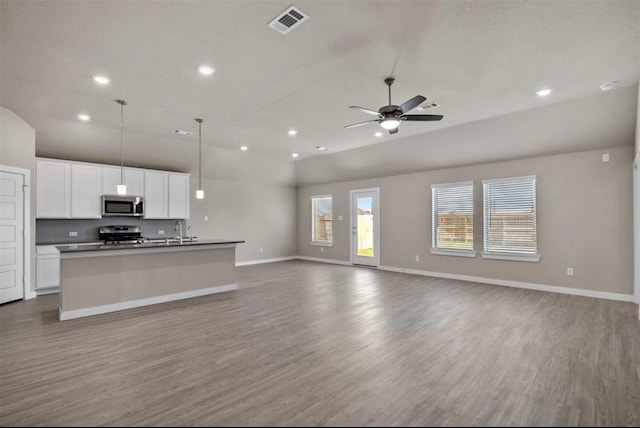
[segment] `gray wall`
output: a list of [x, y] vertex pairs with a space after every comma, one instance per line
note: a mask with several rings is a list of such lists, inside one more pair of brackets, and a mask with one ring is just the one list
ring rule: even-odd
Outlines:
[[36, 178], [35, 157], [35, 130], [12, 111], [4, 107], [0, 107], [0, 164], [11, 166], [28, 170], [30, 171], [30, 211], [31, 223], [30, 230], [31, 234], [30, 239], [31, 243], [30, 260], [31, 267], [30, 272], [31, 290], [34, 290], [35, 280], [35, 238], [36, 234], [35, 219], [35, 182]]
[[[298, 255], [349, 261], [349, 189], [380, 187], [381, 222], [380, 265], [437, 272], [626, 294], [633, 294], [632, 172], [633, 146], [493, 163], [354, 181], [306, 186], [298, 188]], [[474, 249], [482, 252], [482, 179], [518, 176], [537, 175], [538, 231], [538, 247], [541, 260], [535, 263], [482, 259], [479, 253], [475, 258], [431, 255], [431, 184], [474, 180]], [[311, 246], [311, 195], [333, 194], [334, 212], [334, 247]], [[610, 162], [602, 164], [600, 155], [605, 152], [610, 153]], [[574, 267], [575, 276], [566, 276], [566, 267]], [[415, 262], [415, 255], [420, 255], [420, 262]], [[336, 220], [341, 214], [344, 221]]]
[[[238, 262], [294, 256], [296, 252], [296, 187], [264, 183], [203, 179], [203, 187], [205, 191], [205, 200], [195, 200], [195, 190], [197, 186], [197, 178], [193, 178], [192, 184], [191, 215], [189, 222], [195, 235], [199, 237], [241, 239], [247, 242], [238, 245], [236, 252]], [[204, 220], [208, 215], [208, 221]]]

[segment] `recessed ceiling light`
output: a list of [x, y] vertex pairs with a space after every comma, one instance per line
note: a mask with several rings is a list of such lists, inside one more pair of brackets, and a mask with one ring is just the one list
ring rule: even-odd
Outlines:
[[111, 81], [111, 79], [103, 75], [97, 75], [93, 77], [93, 78], [95, 82], [101, 85], [108, 85]]
[[316, 146], [316, 149], [322, 151], [327, 151], [328, 149], [327, 147], [321, 146]]
[[384, 134], [381, 132], [376, 132], [374, 135], [377, 137], [380, 137]]
[[288, 135], [293, 136], [297, 134], [297, 131], [295, 129], [291, 129], [288, 131]]
[[600, 84], [600, 89], [603, 91], [607, 91], [613, 89], [616, 85], [619, 82], [615, 81], [611, 81], [613, 82], [608, 82], [601, 85]]
[[86, 122], [91, 120], [91, 117], [87, 114], [78, 114], [78, 116], [77, 116], [79, 120]]
[[207, 66], [204, 65], [199, 67], [199, 72], [204, 75], [211, 75], [214, 73], [214, 69], [208, 66]]
[[551, 89], [543, 89], [536, 92], [537, 97], [538, 96], [543, 97], [547, 96], [552, 92]]
[[248, 146], [244, 145], [239, 148], [243, 151], [247, 151], [248, 150]]
[[292, 155], [290, 155], [294, 158], [296, 158], [300, 155], [297, 153], [292, 153]]

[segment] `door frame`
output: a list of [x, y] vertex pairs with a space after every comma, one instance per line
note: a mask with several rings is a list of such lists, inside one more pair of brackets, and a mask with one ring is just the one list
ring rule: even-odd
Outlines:
[[[634, 230], [634, 288], [635, 302], [640, 304], [640, 152], [636, 152], [635, 159], [633, 165], [633, 195], [634, 202], [633, 206]], [[638, 316], [640, 319], [640, 308], [639, 306]]]
[[349, 213], [350, 221], [350, 263], [354, 266], [354, 257], [356, 242], [353, 231], [354, 225], [354, 208], [353, 199], [354, 194], [367, 192], [376, 194], [374, 204], [374, 252], [375, 256], [374, 259], [375, 265], [370, 265], [373, 267], [380, 267], [380, 215], [381, 211], [380, 192], [380, 187], [375, 188], [353, 189], [349, 193], [350, 198], [349, 205], [350, 209]]
[[21, 175], [23, 176], [23, 259], [23, 301], [37, 297], [35, 291], [32, 291], [31, 282], [31, 220], [30, 207], [31, 197], [30, 174], [30, 170], [6, 165], [0, 164], [0, 171], [10, 173]]

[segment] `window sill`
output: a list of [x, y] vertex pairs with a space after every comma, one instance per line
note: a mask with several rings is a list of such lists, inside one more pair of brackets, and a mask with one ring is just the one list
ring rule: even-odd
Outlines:
[[541, 259], [539, 254], [532, 255], [516, 254], [489, 253], [487, 252], [482, 252], [482, 257], [486, 259], [491, 259], [504, 260], [515, 261], [532, 262], [537, 263]]
[[476, 256], [476, 251], [470, 250], [461, 250], [449, 249], [431, 248], [431, 254], [438, 255], [454, 256], [461, 257], [465, 257], [472, 258]]
[[318, 241], [313, 241], [309, 244], [311, 245], [316, 246], [333, 247], [333, 243], [332, 242]]

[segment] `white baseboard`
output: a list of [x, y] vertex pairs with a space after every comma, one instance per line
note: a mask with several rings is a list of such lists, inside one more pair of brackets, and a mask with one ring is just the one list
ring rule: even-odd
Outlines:
[[236, 263], [236, 267], [251, 265], [277, 262], [294, 260], [298, 257], [296, 256], [286, 256], [288, 257], [284, 257], [265, 259], [261, 259]]
[[59, 293], [59, 287], [52, 287], [50, 288], [36, 289], [35, 292], [37, 296], [51, 294]]
[[128, 309], [172, 301], [224, 292], [237, 289], [237, 283], [229, 284], [202, 289], [194, 290], [166, 295], [152, 297], [130, 301], [122, 302], [82, 309], [73, 310], [64, 312], [60, 309], [59, 317], [60, 321], [100, 314]]
[[350, 262], [340, 260], [332, 259], [319, 258], [303, 256], [298, 255], [296, 258], [302, 260], [317, 262], [334, 264], [352, 266], [352, 263]]
[[481, 283], [542, 291], [590, 297], [629, 302], [633, 302], [635, 296], [624, 294], [596, 291], [541, 284], [481, 277], [435, 272], [388, 266], [379, 266], [380, 270], [413, 274], [417, 275], [459, 280]]

